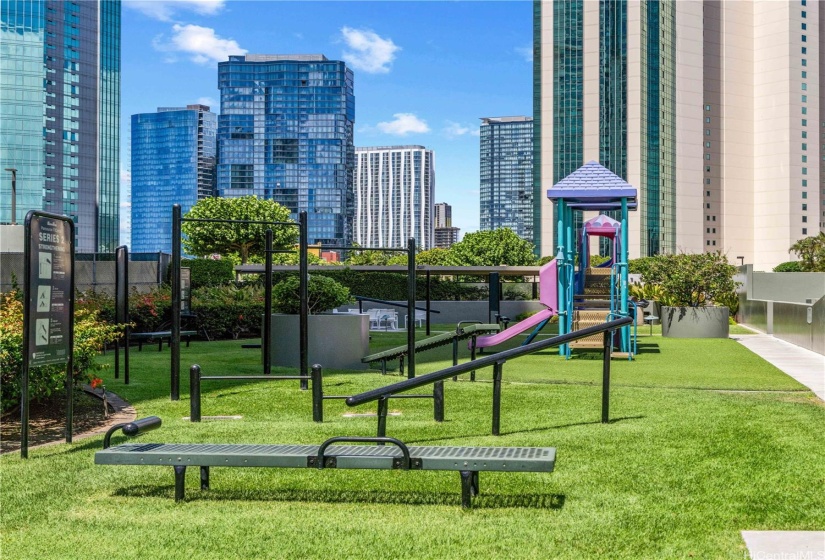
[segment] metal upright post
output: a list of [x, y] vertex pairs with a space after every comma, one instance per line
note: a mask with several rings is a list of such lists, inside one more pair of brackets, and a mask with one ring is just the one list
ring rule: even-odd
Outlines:
[[602, 408], [601, 423], [609, 423], [609, 402], [610, 380], [611, 355], [613, 334], [616, 331], [605, 331], [603, 334], [603, 375], [602, 398]]
[[313, 405], [313, 421], [319, 423], [323, 423], [323, 399], [322, 376], [322, 367], [318, 364], [314, 364], [311, 371], [312, 383]]
[[493, 373], [493, 400], [492, 423], [492, 434], [497, 436], [500, 435], [500, 417], [501, 395], [501, 386], [503, 366], [504, 362], [500, 361], [494, 364]]
[[431, 332], [430, 327], [431, 295], [431, 274], [429, 269], [426, 272], [426, 336], [430, 336]]
[[190, 367], [190, 422], [201, 422], [201, 397], [200, 380], [201, 370], [199, 365], [195, 364]]
[[[299, 215], [299, 287], [300, 309], [299, 325], [300, 333], [300, 357], [299, 364], [301, 376], [307, 376], [309, 372], [308, 367], [308, 284], [309, 280], [308, 267], [308, 224], [306, 211], [301, 211]], [[300, 390], [308, 390], [308, 383], [306, 379], [300, 380]]]
[[415, 323], [414, 319], [415, 315], [416, 279], [415, 262], [415, 238], [409, 238], [407, 247], [408, 259], [408, 288], [407, 315], [408, 319], [407, 324], [407, 345], [408, 371], [407, 375], [410, 379], [415, 377]]
[[172, 210], [172, 246], [171, 297], [171, 310], [172, 318], [170, 343], [171, 351], [171, 401], [179, 401], [180, 385], [180, 344], [181, 282], [180, 276], [181, 260], [181, 208], [180, 204], [174, 204]]
[[129, 283], [129, 254], [128, 247], [123, 246], [124, 256], [124, 265], [123, 277], [125, 298], [124, 299], [122, 311], [126, 325], [124, 333], [124, 384], [128, 385], [130, 382], [130, 341], [131, 327], [129, 326], [130, 320], [130, 316], [128, 303]]
[[444, 381], [439, 381], [433, 384], [434, 415], [434, 421], [438, 422], [442, 422], [444, 418]]
[[263, 338], [262, 342], [264, 374], [267, 375], [271, 374], [271, 343], [272, 289], [272, 261], [273, 239], [273, 233], [271, 229], [266, 229], [265, 254], [265, 296], [264, 307]]

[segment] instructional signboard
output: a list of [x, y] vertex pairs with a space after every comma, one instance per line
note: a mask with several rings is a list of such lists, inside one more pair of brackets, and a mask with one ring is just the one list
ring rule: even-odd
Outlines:
[[28, 282], [26, 286], [28, 329], [28, 363], [29, 367], [68, 362], [71, 353], [72, 333], [72, 306], [70, 300], [73, 296], [73, 255], [74, 249], [73, 224], [69, 218], [32, 213], [27, 221], [27, 250]]

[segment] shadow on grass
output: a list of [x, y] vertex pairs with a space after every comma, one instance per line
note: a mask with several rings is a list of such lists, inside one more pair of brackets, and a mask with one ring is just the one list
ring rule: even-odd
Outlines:
[[[383, 490], [339, 490], [329, 489], [317, 490], [290, 488], [278, 489], [231, 489], [221, 490], [213, 487], [208, 491], [189, 490], [185, 499], [186, 502], [235, 500], [252, 502], [267, 501], [320, 503], [351, 503], [426, 506], [460, 506], [461, 500], [460, 493], [418, 492]], [[564, 505], [566, 498], [564, 494], [484, 494], [483, 489], [481, 494], [473, 498], [472, 504], [474, 509], [481, 508], [487, 509], [514, 508], [561, 509]], [[149, 497], [174, 499], [174, 485], [154, 486], [137, 485], [118, 489], [113, 492], [112, 496], [131, 498]]]
[[[564, 424], [554, 426], [538, 427], [521, 430], [505, 431], [500, 432], [500, 436], [512, 435], [563, 429], [574, 427], [602, 424], [600, 421], [589, 421]], [[404, 441], [409, 445], [436, 442], [442, 442], [446, 440], [459, 439], [459, 438], [446, 438], [442, 436], [440, 437], [421, 439], [412, 439]], [[612, 424], [629, 420], [643, 419], [647, 416], [630, 416], [610, 419], [607, 424]], [[490, 436], [493, 434], [489, 433], [463, 434], [461, 438], [473, 438]]]

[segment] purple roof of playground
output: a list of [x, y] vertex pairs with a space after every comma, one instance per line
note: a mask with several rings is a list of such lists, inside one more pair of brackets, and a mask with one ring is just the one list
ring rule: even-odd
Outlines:
[[546, 192], [549, 199], [562, 199], [571, 207], [576, 209], [605, 210], [617, 209], [621, 208], [621, 198], [628, 198], [628, 209], [636, 209], [637, 190], [617, 175], [595, 161], [590, 161], [557, 183]]

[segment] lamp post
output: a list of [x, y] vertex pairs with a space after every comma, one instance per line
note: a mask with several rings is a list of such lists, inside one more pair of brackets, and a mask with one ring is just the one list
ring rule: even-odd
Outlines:
[[16, 176], [17, 168], [5, 168], [5, 171], [11, 172], [12, 176], [11, 189], [12, 187], [11, 210], [11, 225], [16, 225]]

